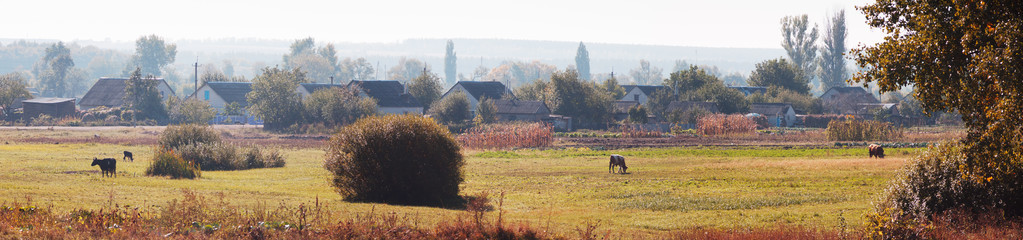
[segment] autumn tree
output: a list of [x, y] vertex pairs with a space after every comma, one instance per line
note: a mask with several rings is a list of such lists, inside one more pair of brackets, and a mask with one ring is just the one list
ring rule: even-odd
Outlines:
[[372, 65], [364, 58], [361, 57], [356, 59], [346, 58], [340, 62], [340, 70], [339, 75], [341, 81], [364, 80], [368, 80], [373, 78], [375, 71]]
[[403, 57], [399, 59], [399, 63], [387, 71], [390, 80], [407, 81], [414, 79], [420, 76], [425, 71], [430, 73], [431, 70], [429, 65], [417, 59], [413, 58], [407, 58]]
[[[854, 82], [876, 83], [881, 92], [895, 91], [906, 86], [915, 86], [915, 95], [927, 113], [946, 110], [959, 112], [968, 130], [965, 138], [959, 143], [961, 150], [944, 147], [954, 152], [937, 153], [943, 156], [963, 156], [961, 163], [951, 162], [952, 179], [947, 182], [958, 183], [967, 188], [950, 189], [939, 199], [947, 199], [944, 205], [932, 194], [923, 197], [933, 201], [912, 202], [928, 211], [907, 213], [930, 218], [934, 214], [957, 208], [966, 208], [974, 212], [1003, 210], [1007, 218], [1023, 216], [1023, 192], [1019, 187], [1023, 179], [1023, 116], [1023, 21], [1023, 2], [1015, 0], [956, 1], [950, 0], [919, 1], [879, 0], [875, 3], [858, 8], [866, 15], [868, 24], [883, 31], [887, 35], [882, 42], [852, 50], [856, 61], [863, 70], [855, 74]], [[942, 161], [957, 161], [950, 157]], [[968, 191], [975, 186], [978, 191]]]
[[805, 76], [805, 73], [796, 65], [782, 58], [778, 59], [767, 60], [761, 63], [757, 63], [754, 71], [752, 71], [747, 83], [751, 86], [760, 86], [765, 87], [776, 86], [802, 94], [809, 94], [810, 88], [808, 80]]
[[128, 75], [136, 69], [140, 69], [143, 76], [153, 75], [154, 76], [162, 76], [162, 68], [174, 62], [177, 53], [175, 44], [166, 44], [163, 38], [153, 35], [140, 37], [136, 42], [136, 49], [129, 62], [123, 74]]
[[554, 114], [557, 114], [572, 117], [575, 123], [584, 127], [596, 127], [611, 121], [612, 105], [614, 101], [609, 94], [605, 93], [600, 85], [588, 81], [584, 81], [578, 77], [578, 73], [572, 70], [554, 72], [547, 86], [545, 102]]
[[783, 41], [781, 45], [787, 53], [792, 64], [806, 74], [801, 76], [809, 81], [811, 74], [816, 72], [817, 67], [816, 62], [818, 49], [816, 43], [818, 36], [818, 30], [815, 24], [811, 29], [807, 14], [797, 16], [787, 16], [781, 19]]
[[630, 70], [629, 74], [636, 84], [655, 85], [660, 84], [662, 80], [662, 69], [655, 66], [651, 66], [650, 62], [646, 60], [640, 60], [640, 64], [637, 68]]
[[587, 50], [585, 45], [581, 42], [580, 43], [575, 58], [576, 68], [579, 73], [579, 77], [583, 80], [590, 80], [590, 63], [589, 54]]
[[844, 53], [846, 52], [845, 39], [847, 35], [845, 21], [845, 10], [839, 10], [830, 19], [825, 29], [822, 46], [819, 47], [821, 52], [819, 62], [820, 69], [818, 75], [825, 90], [835, 87], [842, 87], [847, 85], [845, 81], [847, 73]]
[[339, 87], [332, 87], [315, 91], [303, 101], [306, 119], [307, 122], [320, 122], [324, 123], [328, 126], [340, 126], [352, 123], [363, 117], [375, 115], [377, 111], [377, 103], [375, 99], [367, 97], [360, 97], [357, 90], [349, 88]]
[[737, 90], [732, 89], [725, 86], [722, 80], [713, 75], [707, 73], [705, 69], [690, 65], [689, 69], [672, 73], [668, 79], [665, 79], [663, 84], [666, 88], [653, 94], [647, 103], [647, 110], [659, 116], [666, 116], [672, 114], [666, 110], [671, 101], [682, 101], [715, 102], [723, 113], [741, 113], [749, 110], [749, 104], [742, 93]]

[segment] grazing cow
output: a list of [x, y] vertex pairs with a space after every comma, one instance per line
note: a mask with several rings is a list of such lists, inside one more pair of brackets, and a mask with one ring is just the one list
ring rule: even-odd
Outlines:
[[125, 158], [133, 162], [133, 156], [132, 152], [126, 151], [123, 152], [124, 156], [122, 159], [123, 162]]
[[618, 166], [620, 170], [620, 173], [625, 173], [628, 167], [626, 165], [624, 157], [620, 155], [614, 154], [610, 156], [609, 172], [614, 174], [614, 166]]
[[869, 156], [870, 157], [884, 158], [884, 150], [882, 146], [876, 144], [872, 144], [868, 146]]
[[94, 166], [99, 165], [102, 171], [103, 176], [107, 176], [108, 174], [113, 177], [116, 177], [116, 159], [112, 158], [106, 158], [101, 160], [96, 158], [95, 157], [91, 165], [92, 166]]

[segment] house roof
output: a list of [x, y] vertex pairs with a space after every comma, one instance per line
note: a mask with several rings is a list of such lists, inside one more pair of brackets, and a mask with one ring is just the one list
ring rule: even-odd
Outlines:
[[61, 103], [70, 101], [73, 102], [76, 100], [73, 98], [33, 98], [35, 99], [24, 100], [21, 102], [26, 103], [48, 104], [57, 103]]
[[348, 87], [357, 87], [365, 94], [377, 100], [377, 105], [381, 107], [423, 107], [421, 103], [414, 97], [410, 94], [404, 92], [404, 87], [399, 81], [389, 80], [356, 80], [349, 83]]
[[717, 103], [711, 102], [684, 101], [673, 101], [669, 103], [666, 109], [666, 112], [687, 111], [696, 108], [701, 108], [709, 112], [714, 113], [720, 113]]
[[469, 95], [477, 100], [479, 100], [484, 97], [491, 99], [501, 99], [502, 97], [507, 91], [506, 87], [501, 82], [491, 81], [486, 82], [478, 81], [460, 81], [455, 84], [460, 85], [467, 91]]
[[655, 92], [666, 88], [665, 86], [661, 85], [620, 85], [625, 89], [626, 93], [631, 92], [633, 88], [637, 88], [646, 95], [649, 96], [653, 95]]
[[510, 100], [496, 99], [492, 101], [497, 110], [497, 114], [550, 114], [550, 110], [543, 102], [539, 101], [517, 100]]
[[641, 104], [637, 101], [616, 101], [614, 107], [614, 113], [617, 114], [627, 114], [630, 108], [640, 105]]
[[766, 116], [773, 116], [784, 115], [788, 110], [792, 108], [790, 103], [753, 103], [750, 107], [750, 113], [757, 113]]
[[[88, 106], [105, 106], [114, 107], [123, 105], [124, 101], [123, 101], [126, 85], [127, 78], [100, 78], [79, 101], [79, 105]], [[152, 80], [159, 81], [158, 85], [165, 85], [167, 84], [165, 80], [161, 78], [145, 78], [142, 80]], [[173, 92], [169, 94], [173, 95]]]
[[333, 87], [344, 87], [344, 85], [340, 84], [318, 83], [300, 83], [300, 86], [304, 88], [307, 92], [312, 93], [318, 90]]
[[208, 82], [204, 85], [208, 86], [227, 103], [237, 103], [243, 107], [248, 106], [247, 95], [252, 89], [252, 82]]

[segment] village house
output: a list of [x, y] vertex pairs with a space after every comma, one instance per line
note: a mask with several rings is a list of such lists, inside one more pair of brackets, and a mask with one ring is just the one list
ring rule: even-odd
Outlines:
[[32, 119], [44, 114], [56, 118], [62, 118], [66, 116], [71, 116], [76, 114], [75, 103], [75, 98], [35, 98], [21, 101], [23, 108], [22, 118], [26, 123], [31, 121]]
[[345, 85], [340, 84], [318, 83], [300, 83], [300, 84], [296, 91], [300, 94], [301, 99], [305, 99], [314, 92], [319, 90], [324, 89], [335, 87], [345, 87]]
[[863, 109], [862, 104], [879, 104], [880, 102], [874, 95], [868, 92], [863, 87], [835, 87], [828, 90], [820, 96], [821, 102], [825, 113], [855, 115]]
[[440, 99], [447, 97], [456, 92], [463, 92], [468, 96], [470, 116], [475, 116], [475, 111], [480, 101], [484, 98], [495, 100], [497, 99], [501, 99], [506, 95], [514, 97], [509, 89], [499, 82], [460, 81], [459, 81], [440, 97]]
[[358, 80], [349, 82], [348, 87], [358, 89], [360, 97], [371, 97], [377, 101], [378, 114], [413, 114], [422, 115], [424, 111], [424, 107], [415, 97], [408, 93], [406, 88], [399, 81], [389, 80]]
[[[81, 99], [78, 104], [80, 109], [84, 111], [101, 106], [111, 108], [121, 107], [124, 103], [124, 98], [127, 78], [100, 78]], [[161, 78], [144, 78], [145, 81], [156, 81], [158, 82], [156, 87], [160, 94], [162, 101], [167, 101], [170, 97], [175, 97], [175, 93], [165, 80]]]
[[625, 90], [625, 95], [619, 100], [624, 101], [633, 101], [637, 102], [642, 105], [646, 105], [652, 95], [658, 91], [666, 88], [665, 86], [657, 85], [621, 85]]
[[785, 103], [753, 103], [750, 107], [750, 113], [746, 115], [760, 115], [766, 117], [770, 125], [776, 127], [793, 127], [797, 120], [797, 116], [791, 104]]
[[[216, 123], [223, 122], [227, 119], [231, 122], [254, 124], [261, 124], [260, 120], [254, 116], [250, 116], [247, 112], [248, 102], [247, 95], [252, 89], [252, 82], [206, 82], [195, 92], [187, 98], [200, 100], [206, 102], [217, 111], [217, 115], [214, 121]], [[230, 104], [231, 109], [227, 108]]]
[[492, 101], [496, 109], [497, 121], [524, 121], [537, 122], [542, 121], [550, 116], [551, 112], [544, 102], [540, 101], [533, 101], [510, 99], [512, 100], [496, 99]]
[[746, 96], [748, 96], [757, 93], [766, 93], [767, 89], [767, 87], [762, 87], [742, 86], [729, 86], [728, 88], [737, 90], [744, 94]]

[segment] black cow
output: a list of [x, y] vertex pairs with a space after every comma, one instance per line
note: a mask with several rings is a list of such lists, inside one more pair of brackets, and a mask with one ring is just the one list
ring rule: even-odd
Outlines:
[[619, 167], [620, 173], [625, 173], [628, 167], [626, 166], [624, 157], [620, 155], [614, 154], [612, 154], [610, 158], [609, 169], [610, 174], [615, 172], [615, 166]]
[[92, 166], [94, 166], [99, 165], [102, 171], [103, 176], [107, 176], [108, 174], [113, 177], [116, 177], [116, 159], [112, 158], [106, 158], [101, 160], [96, 158], [95, 157], [91, 165]]
[[124, 151], [124, 157], [122, 158], [122, 162], [125, 159], [127, 159], [133, 162], [133, 156], [132, 152], [126, 151]]

